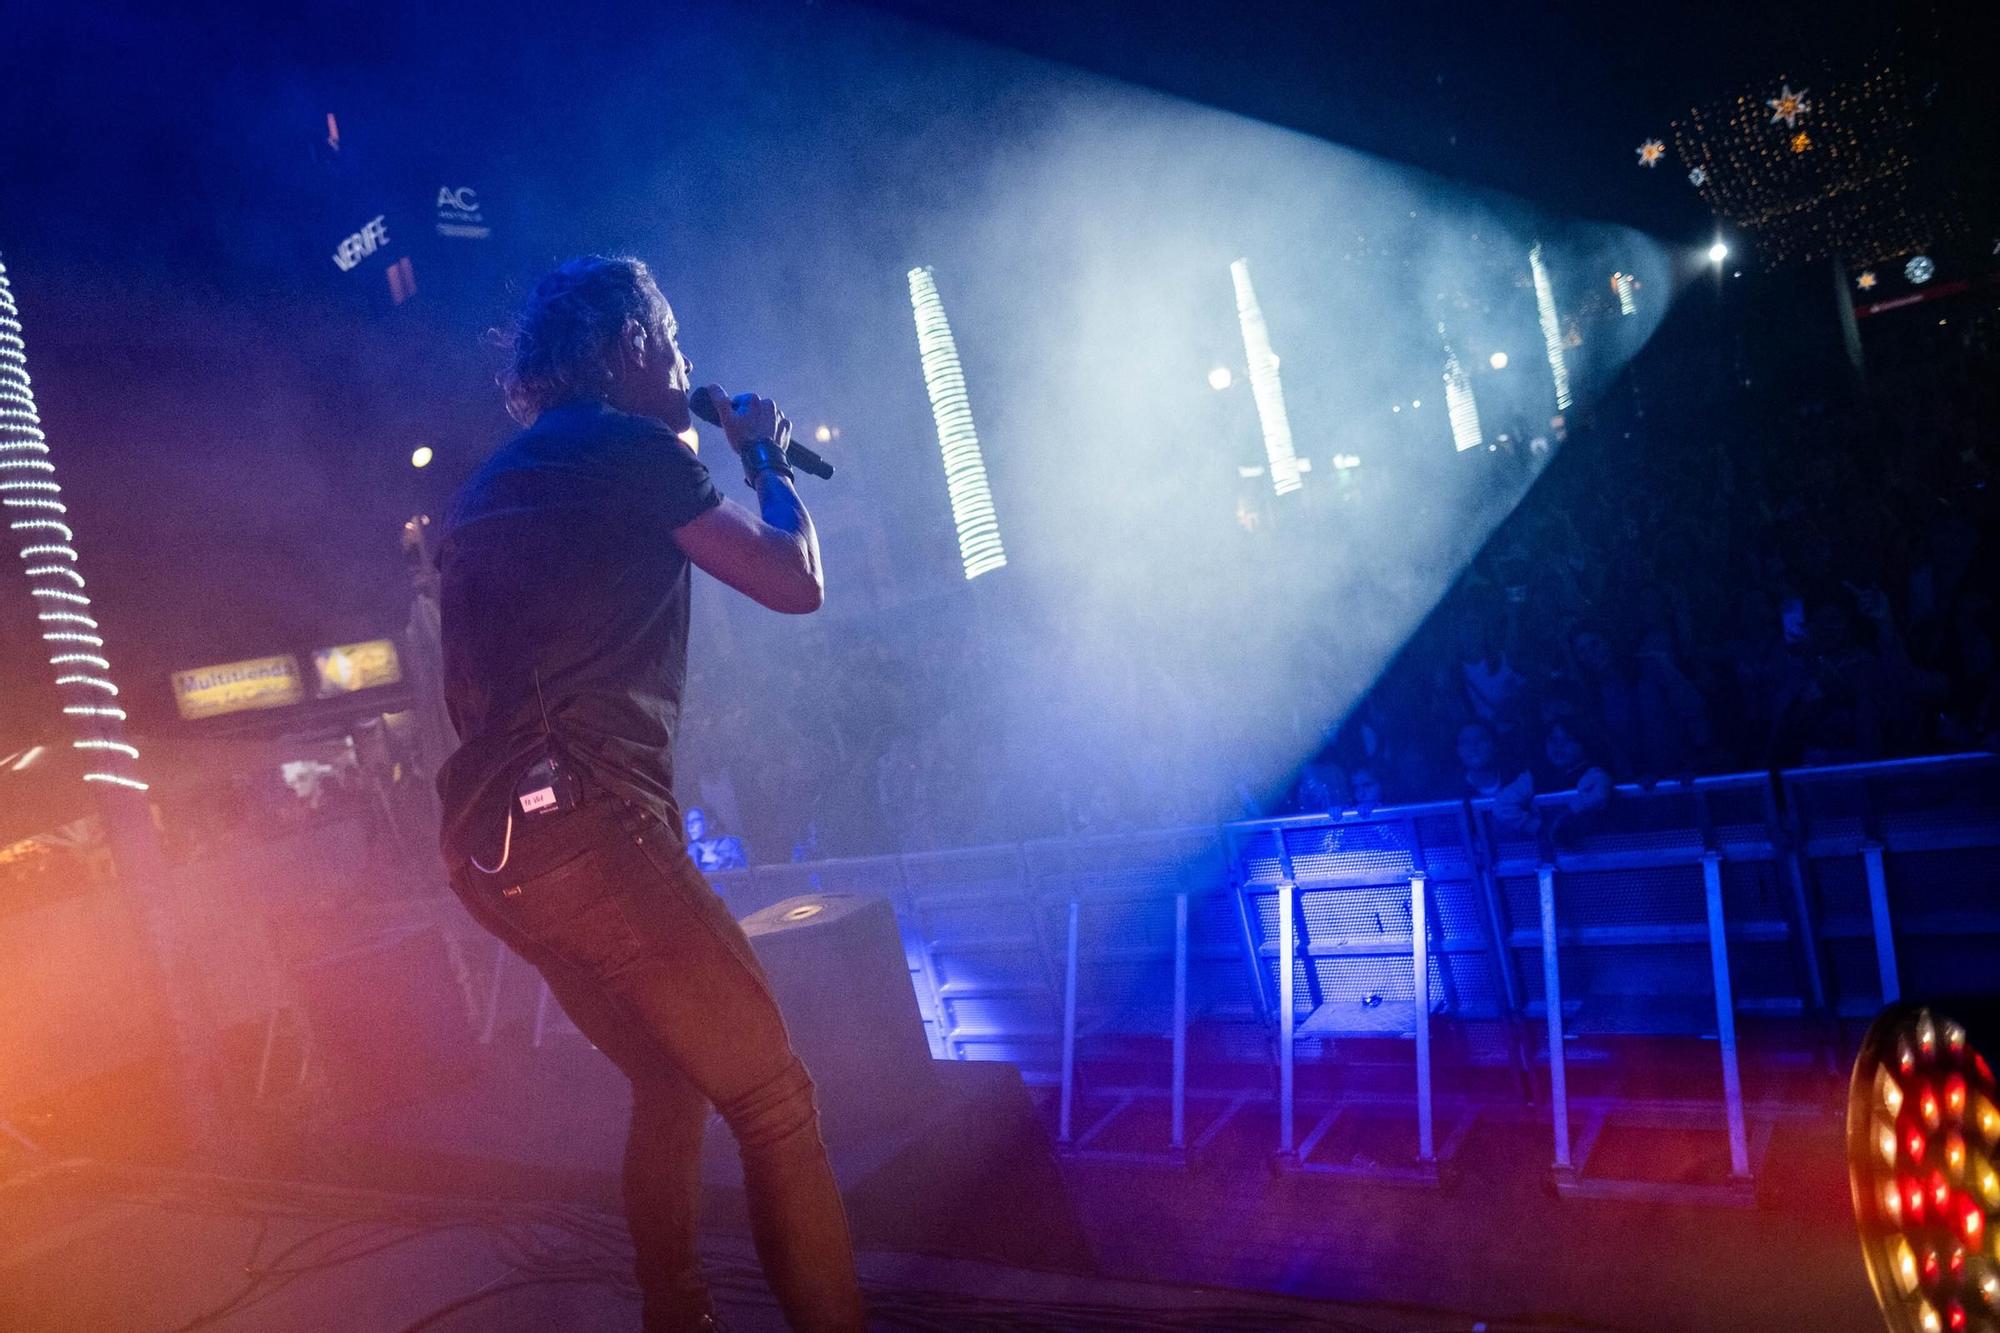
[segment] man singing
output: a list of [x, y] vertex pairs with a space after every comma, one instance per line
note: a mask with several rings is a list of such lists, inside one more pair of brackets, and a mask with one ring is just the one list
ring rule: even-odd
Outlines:
[[446, 692], [461, 744], [440, 773], [444, 848], [455, 891], [478, 922], [535, 966], [579, 1029], [623, 1071], [634, 1091], [622, 1182], [648, 1331], [716, 1328], [695, 1248], [699, 1154], [709, 1104], [719, 1111], [740, 1148], [755, 1246], [789, 1323], [798, 1330], [860, 1330], [864, 1322], [846, 1220], [819, 1131], [811, 1081], [792, 1049], [772, 992], [743, 932], [686, 855], [672, 789], [672, 747], [685, 683], [691, 563], [769, 608], [799, 614], [819, 608], [823, 585], [815, 532], [784, 460], [790, 425], [769, 400], [709, 389], [762, 517], [719, 495], [697, 454], [689, 401], [691, 363], [678, 350], [676, 319], [643, 262], [587, 256], [567, 263], [539, 283], [519, 318], [504, 384], [509, 412], [527, 428], [487, 460], [452, 504], [440, 551]]

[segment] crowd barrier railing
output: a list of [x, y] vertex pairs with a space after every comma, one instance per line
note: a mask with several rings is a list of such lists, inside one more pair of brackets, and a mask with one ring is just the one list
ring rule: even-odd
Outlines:
[[[888, 896], [901, 924], [914, 991], [939, 1058], [1011, 1060], [1055, 1088], [1058, 1142], [1070, 1153], [1180, 1162], [1244, 1103], [1240, 1091], [1190, 1139], [1188, 1110], [1190, 1091], [1191, 1032], [1214, 1029], [1220, 1061], [1265, 1066], [1278, 1113], [1278, 1160], [1288, 1168], [1433, 1183], [1477, 1108], [1464, 1098], [1440, 1130], [1433, 1064], [1440, 1035], [1457, 1063], [1515, 1070], [1517, 1107], [1547, 1100], [1556, 1181], [1563, 1192], [1746, 1200], [1776, 1121], [1804, 1110], [1772, 1069], [1828, 1060], [1840, 1020], [1865, 1017], [1901, 994], [2000, 990], [2000, 757], [1976, 754], [1617, 787], [1600, 809], [1581, 808], [1576, 793], [1543, 794], [1530, 802], [1452, 801], [1160, 831], [771, 866], [718, 873], [711, 880], [739, 916], [801, 892], [856, 892]], [[1728, 1163], [1711, 1182], [1650, 1182], [1591, 1165], [1605, 1130], [1629, 1125], [1717, 1130]], [[1365, 1165], [1315, 1162], [1313, 1152], [1347, 1117], [1403, 1107], [1415, 1123], [1410, 1160]], [[1647, 1061], [1620, 1058], [1633, 1041], [1678, 1043], [1708, 1070], [1665, 1089], [1646, 1087]], [[1391, 1075], [1386, 1090], [1353, 1078], [1317, 1098], [1313, 1122], [1300, 1134], [1299, 1070], [1330, 1065]], [[1165, 1049], [1158, 1079], [1091, 1084], [1091, 1052]], [[1123, 1116], [1148, 1097], [1167, 1101], [1165, 1142], [1133, 1145]]]

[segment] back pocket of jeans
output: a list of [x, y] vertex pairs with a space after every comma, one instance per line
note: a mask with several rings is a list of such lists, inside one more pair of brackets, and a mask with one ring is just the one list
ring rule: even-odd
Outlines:
[[570, 965], [593, 969], [614, 965], [630, 954], [635, 942], [618, 896], [604, 848], [592, 846], [538, 876], [502, 887], [494, 895], [496, 910], [528, 938]]

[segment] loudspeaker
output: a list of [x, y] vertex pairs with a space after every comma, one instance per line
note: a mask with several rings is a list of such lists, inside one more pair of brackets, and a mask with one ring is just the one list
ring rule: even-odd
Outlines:
[[787, 899], [745, 917], [741, 923], [770, 979], [795, 1049], [815, 1081], [824, 1134], [830, 1145], [895, 1129], [920, 1115], [935, 1091], [933, 1064], [894, 913], [886, 899], [850, 894], [808, 894]]
[[[1095, 1264], [1044, 1128], [1015, 1066], [932, 1060], [894, 913], [886, 899], [859, 895], [811, 894], [788, 899], [745, 917], [741, 924], [769, 975], [797, 1051], [817, 1084], [823, 1136], [856, 1234], [864, 1244], [1088, 1272]], [[726, 1131], [712, 1123], [704, 1147], [705, 1219], [731, 1228], [748, 1224], [738, 1154]]]

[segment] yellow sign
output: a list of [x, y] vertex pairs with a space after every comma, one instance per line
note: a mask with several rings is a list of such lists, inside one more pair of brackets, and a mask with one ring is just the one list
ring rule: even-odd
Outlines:
[[241, 711], [282, 707], [300, 702], [305, 695], [297, 661], [290, 653], [177, 672], [173, 674], [172, 683], [179, 713], [184, 719], [195, 720]]
[[318, 697], [323, 699], [372, 687], [397, 683], [401, 680], [400, 660], [393, 640], [384, 639], [317, 650], [313, 655], [318, 678]]

